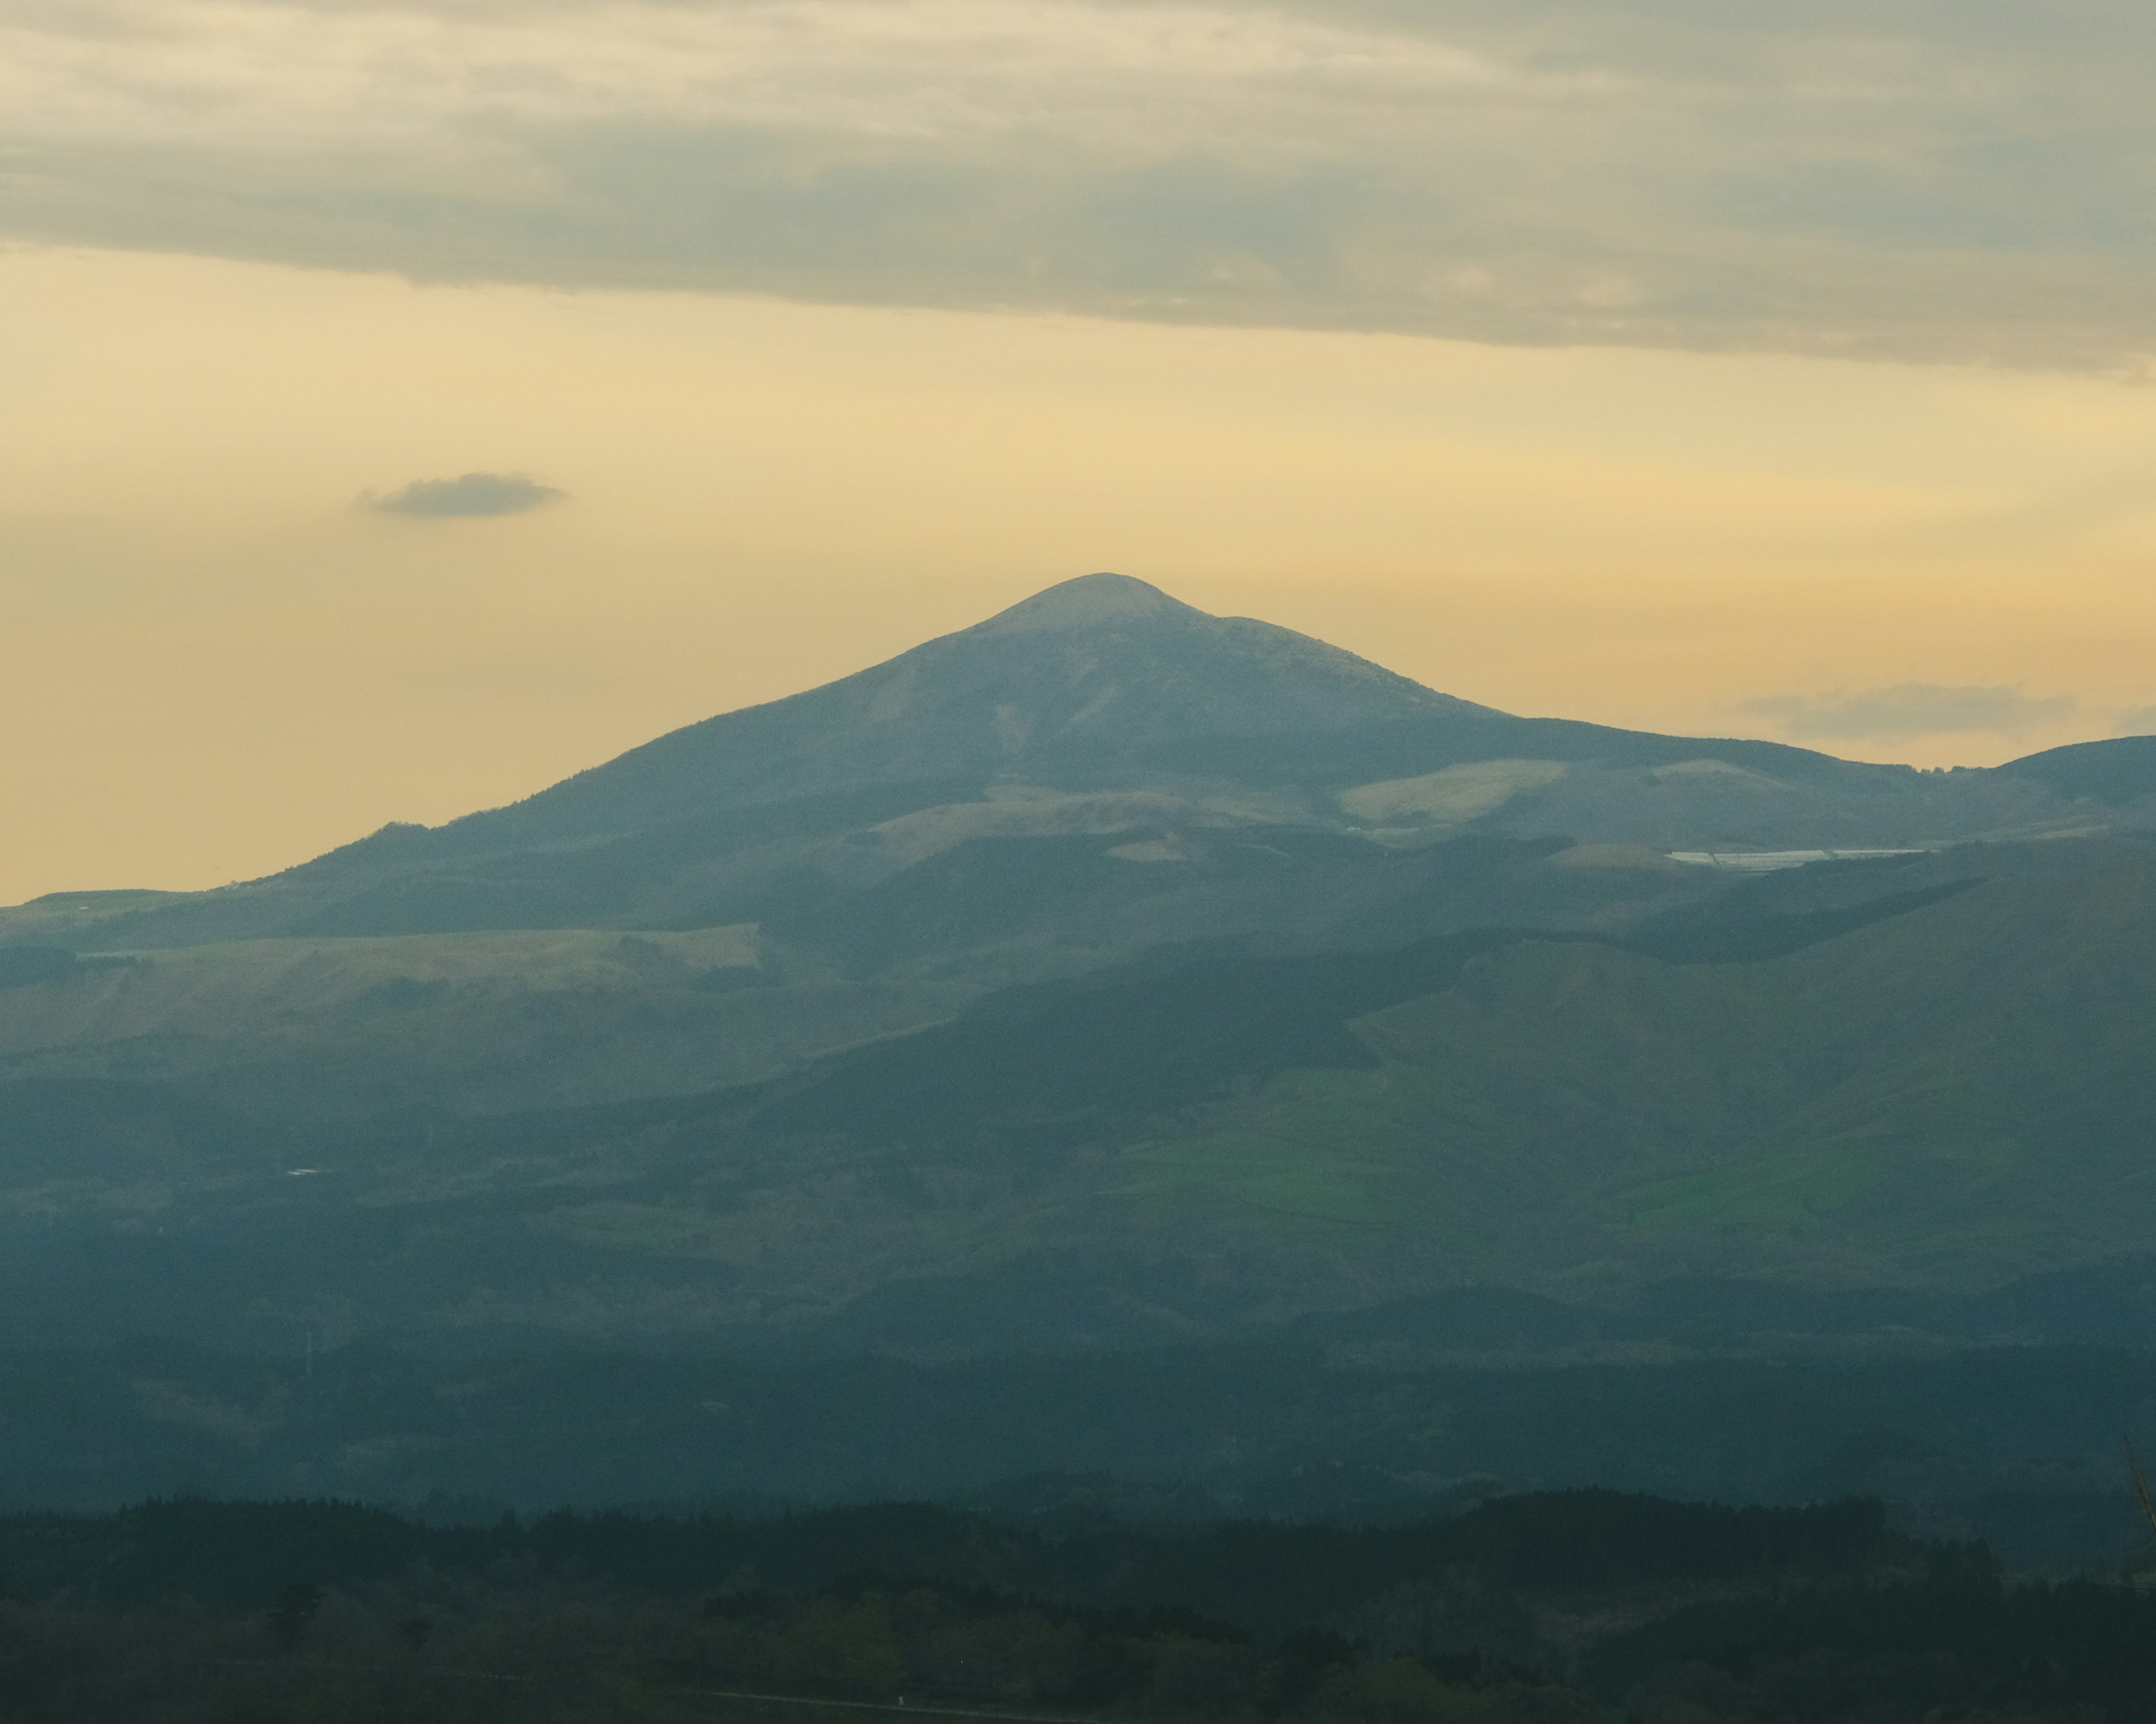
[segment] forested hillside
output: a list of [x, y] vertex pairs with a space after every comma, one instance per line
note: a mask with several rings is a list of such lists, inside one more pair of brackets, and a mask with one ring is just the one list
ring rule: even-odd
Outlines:
[[724, 1719], [814, 1723], [865, 1710], [1008, 1718], [1277, 1719], [1403, 1724], [1589, 1724], [1620, 1713], [1698, 1724], [1861, 1716], [1880, 1720], [2128, 1718], [2156, 1696], [2156, 1598], [2104, 1584], [2007, 1583], [1983, 1547], [1921, 1542], [1892, 1532], [1876, 1502], [1743, 1511], [1589, 1492], [1498, 1500], [1455, 1517], [1375, 1532], [1250, 1522], [1150, 1531], [1095, 1517], [1025, 1523], [897, 1504], [768, 1520], [554, 1515], [483, 1526], [428, 1526], [337, 1503], [151, 1503], [102, 1520], [0, 1520], [0, 1700], [13, 1717]]

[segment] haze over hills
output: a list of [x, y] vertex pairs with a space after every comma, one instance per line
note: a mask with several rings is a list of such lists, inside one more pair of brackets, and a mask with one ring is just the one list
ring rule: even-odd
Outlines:
[[[1948, 1351], [1984, 1342], [2155, 1337], [2138, 1264], [2156, 1229], [2148, 1048], [2156, 1024], [2156, 741], [2094, 743], [1984, 772], [1917, 773], [1758, 742], [1657, 736], [1477, 708], [1268, 624], [1207, 617], [1134, 580], [1093, 575], [832, 686], [687, 728], [517, 804], [431, 829], [395, 828], [269, 879], [208, 894], [61, 895], [0, 914], [0, 1342], [118, 1343], [146, 1332], [250, 1350], [377, 1341], [459, 1356], [511, 1345], [885, 1351], [935, 1360], [1117, 1347], [1224, 1346], [1318, 1324], [1326, 1345], [1435, 1362], [1801, 1348]], [[1702, 1330], [1684, 1286], [1742, 1286], [1744, 1323]]]
[[[661, 1095], [774, 1075], [803, 1056], [941, 1018], [984, 990], [1073, 975], [1189, 940], [1256, 941], [1270, 949], [1384, 944], [1492, 924], [1610, 931], [1719, 890], [1711, 870], [1673, 865], [1668, 855], [1902, 848], [2156, 824], [2156, 761], [2124, 744], [2090, 744], [1994, 772], [1920, 774], [1756, 741], [1671, 737], [1507, 715], [1435, 692], [1326, 644], [1255, 620], [1209, 617], [1137, 579], [1101, 573], [1061, 583], [983, 623], [819, 690], [686, 727], [517, 803], [429, 829], [399, 825], [273, 877], [209, 893], [58, 895], [0, 915], [0, 981], [86, 953], [55, 993], [0, 997], [0, 1073], [192, 1079], [238, 1068], [335, 1107], [415, 1099], [467, 1111]], [[583, 944], [503, 936], [591, 931]], [[719, 929], [712, 957], [683, 936]]]
[[2156, 512], [2138, 506], [2156, 393], [2120, 389], [2156, 327], [2140, 169], [2156, 21], [2125, 8], [1408, 5], [1402, 0], [629, 0], [617, 4], [137, 0], [7, 12], [0, 99], [0, 841], [20, 905], [0, 901], [0, 1724], [864, 1724], [863, 1710], [976, 1724], [2127, 1724], [2155, 1720], [2156, 735]]

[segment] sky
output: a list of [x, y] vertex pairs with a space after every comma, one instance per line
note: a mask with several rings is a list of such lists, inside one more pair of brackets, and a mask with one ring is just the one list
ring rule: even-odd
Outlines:
[[676, 725], [841, 675], [1076, 573], [1112, 567], [1205, 608], [1301, 628], [1450, 692], [1511, 710], [1692, 733], [1768, 736], [1861, 758], [1972, 765], [2156, 723], [2156, 126], [2145, 93], [2156, 13], [2122, 4], [1888, 1], [1774, 8], [1696, 0], [1314, 0], [1267, 6], [1075, 0], [412, 1], [0, 0], [0, 903], [60, 889], [205, 886], [270, 872], [395, 819], [434, 822], [514, 798]]

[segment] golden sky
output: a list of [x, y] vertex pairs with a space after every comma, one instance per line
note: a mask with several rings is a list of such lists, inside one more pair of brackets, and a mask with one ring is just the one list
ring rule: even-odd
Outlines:
[[[19, 248], [0, 254], [0, 326], [35, 334], [0, 353], [1, 900], [64, 888], [207, 885], [270, 871], [398, 818], [434, 822], [519, 796], [672, 726], [841, 675], [1080, 572], [1117, 568], [1215, 612], [1256, 615], [1321, 636], [1449, 692], [1511, 710], [1684, 731], [1795, 736], [1858, 757], [1976, 763], [2148, 723], [2156, 696], [2156, 391], [2087, 377], [1870, 362], [1481, 345], [1404, 336], [1178, 327], [1071, 317], [829, 307], [720, 295], [418, 285], [394, 278], [110, 251]], [[354, 507], [362, 495], [475, 471], [528, 475], [565, 495], [527, 513], [429, 519]]]
[[0, 0], [0, 903], [60, 888], [207, 885], [271, 871], [395, 818], [435, 822], [519, 796], [676, 725], [841, 675], [1074, 574], [1106, 568], [1319, 635], [1448, 691], [1512, 710], [1676, 731], [1772, 736], [1861, 757], [1969, 764], [2156, 725], [2156, 257], [2147, 211], [2156, 208], [2156, 10], [1841, 0], [1776, 8], [1710, 0]]

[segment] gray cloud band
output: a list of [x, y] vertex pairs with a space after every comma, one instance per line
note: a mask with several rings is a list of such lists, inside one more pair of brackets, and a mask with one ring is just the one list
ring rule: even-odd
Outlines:
[[1975, 733], [2016, 737], [2076, 715], [2080, 703], [2069, 696], [2035, 697], [2010, 687], [1906, 685], [1831, 696], [1781, 695], [1744, 701], [1740, 709], [1749, 716], [1770, 721], [1792, 739], [1806, 741], [1859, 739], [1889, 742], [1906, 741], [1932, 736]]
[[2015, 11], [1885, 0], [1872, 8], [1712, 8], [1686, 0], [1522, 0], [1517, 4], [1120, 5], [1072, 0], [767, 0], [762, 4], [312, 6], [112, 0], [98, 32], [33, 10], [1, 29], [0, 231], [8, 235], [401, 271], [424, 279], [751, 290], [828, 301], [1067, 310], [1174, 321], [1394, 331], [1527, 344], [1581, 341], [2121, 369], [2156, 345], [2156, 131], [2130, 68], [2156, 59], [2156, 15], [2107, 7], [2034, 35]]

